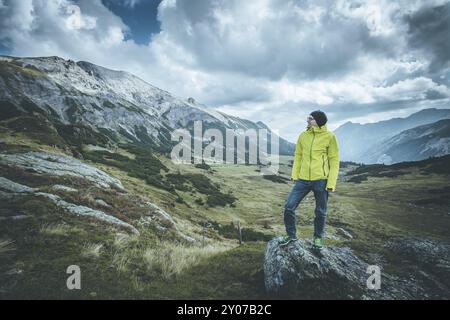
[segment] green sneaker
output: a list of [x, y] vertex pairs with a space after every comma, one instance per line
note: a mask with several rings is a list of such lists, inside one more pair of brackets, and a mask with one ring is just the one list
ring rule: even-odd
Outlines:
[[318, 249], [322, 249], [323, 248], [322, 239], [318, 237], [314, 238], [314, 245], [313, 243], [314, 248]]
[[282, 238], [279, 243], [280, 243], [280, 246], [285, 246], [292, 242], [297, 240], [297, 238], [293, 238], [289, 236], [286, 236], [282, 237]]

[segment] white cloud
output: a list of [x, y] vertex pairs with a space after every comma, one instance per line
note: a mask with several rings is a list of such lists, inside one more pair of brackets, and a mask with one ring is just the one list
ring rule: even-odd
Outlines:
[[433, 91], [439, 94], [444, 97], [450, 97], [450, 90], [446, 86], [440, 85], [432, 81], [431, 79], [423, 77], [420, 77], [412, 79], [406, 79], [398, 82], [388, 87], [374, 87], [372, 90], [376, 101], [413, 100], [419, 100], [426, 99], [426, 95], [429, 91]]
[[83, 16], [81, 13], [80, 7], [76, 5], [68, 5], [66, 8], [66, 12], [69, 16], [67, 17], [65, 22], [66, 28], [70, 30], [79, 29], [94, 29], [96, 26], [96, 19], [95, 17]]
[[[193, 0], [187, 1], [165, 0], [159, 5], [158, 18], [161, 23], [161, 32], [152, 36], [152, 41], [147, 45], [139, 45], [127, 38], [128, 28], [121, 19], [104, 6], [101, 0], [80, 0], [75, 3], [69, 0], [0, 0], [0, 40], [7, 39], [12, 46], [12, 55], [57, 55], [75, 60], [86, 60], [107, 67], [129, 71], [157, 86], [184, 98], [192, 96], [198, 101], [236, 115], [265, 122], [295, 141], [296, 131], [304, 127], [304, 117], [312, 110], [321, 108], [330, 114], [330, 121], [340, 121], [346, 116], [369, 120], [373, 114], [388, 114], [389, 110], [377, 110], [377, 104], [392, 101], [424, 100], [423, 106], [431, 95], [443, 99], [450, 95], [443, 76], [441, 84], [426, 74], [431, 61], [417, 47], [413, 50], [408, 47], [407, 26], [404, 17], [425, 7], [445, 3], [444, 1], [337, 1], [331, 0], [298, 2], [279, 0], [244, 1], [236, 0]], [[360, 106], [362, 114], [354, 115], [354, 111], [344, 109], [345, 105]], [[131, 7], [137, 4], [136, 0], [119, 0]], [[404, 111], [407, 107], [402, 104], [394, 106]]]

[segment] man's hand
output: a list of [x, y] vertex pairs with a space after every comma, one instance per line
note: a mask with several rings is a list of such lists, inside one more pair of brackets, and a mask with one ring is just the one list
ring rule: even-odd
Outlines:
[[330, 188], [325, 189], [329, 192], [333, 192], [333, 190], [334, 189]]

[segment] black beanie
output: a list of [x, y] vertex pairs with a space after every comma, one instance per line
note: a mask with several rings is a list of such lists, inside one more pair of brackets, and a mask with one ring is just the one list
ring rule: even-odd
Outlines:
[[325, 113], [319, 110], [315, 110], [317, 111], [310, 112], [312, 113], [310, 114], [314, 119], [319, 127], [320, 127], [326, 124], [328, 119]]

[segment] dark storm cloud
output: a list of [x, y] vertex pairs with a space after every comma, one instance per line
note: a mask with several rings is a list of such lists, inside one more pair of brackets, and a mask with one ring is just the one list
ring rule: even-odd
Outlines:
[[[272, 80], [277, 80], [285, 76], [294, 79], [311, 79], [341, 76], [359, 67], [359, 57], [366, 54], [393, 56], [397, 49], [395, 36], [375, 35], [371, 33], [366, 20], [359, 16], [345, 16], [335, 12], [335, 1], [311, 1], [291, 2], [283, 1], [259, 2], [266, 3], [270, 11], [267, 15], [258, 14], [258, 2], [193, 0], [188, 2], [178, 0], [174, 6], [164, 6], [160, 8], [159, 17], [162, 29], [171, 40], [186, 48], [194, 56], [196, 67], [210, 71], [231, 70], [257, 77], [265, 77]], [[351, 8], [356, 10], [358, 5]]]
[[433, 7], [425, 7], [411, 15], [406, 16], [405, 18], [408, 24], [408, 40], [410, 47], [425, 51], [429, 56], [431, 60], [429, 72], [434, 73], [442, 71], [450, 66], [450, 3]]
[[[285, 77], [295, 80], [304, 79], [336, 79], [359, 69], [369, 59], [397, 59], [406, 53], [404, 39], [403, 16], [409, 4], [403, 1], [399, 7], [394, 3], [380, 2], [375, 10], [368, 2], [354, 1], [238, 1], [234, 0], [222, 1], [190, 0], [192, 1], [172, 1], [173, 5], [161, 6], [158, 17], [161, 22], [161, 28], [168, 39], [179, 44], [192, 55], [194, 67], [210, 72], [215, 71], [235, 71], [254, 77], [263, 77], [270, 80], [278, 80]], [[386, 31], [385, 24], [392, 30]]]
[[261, 120], [275, 129], [285, 129], [287, 138], [294, 138], [299, 127], [303, 127], [305, 115], [313, 109], [326, 109], [334, 123], [351, 119], [364, 122], [400, 115], [431, 106], [445, 107], [450, 102], [449, 33], [449, 0], [381, 0], [373, 1], [351, 0], [307, 0], [297, 1], [273, 0], [163, 0], [156, 9], [159, 0], [0, 0], [0, 51], [10, 50], [10, 55], [57, 55], [75, 60], [86, 60], [106, 67], [128, 71], [181, 98], [193, 97], [197, 101], [234, 115], [253, 120]]

